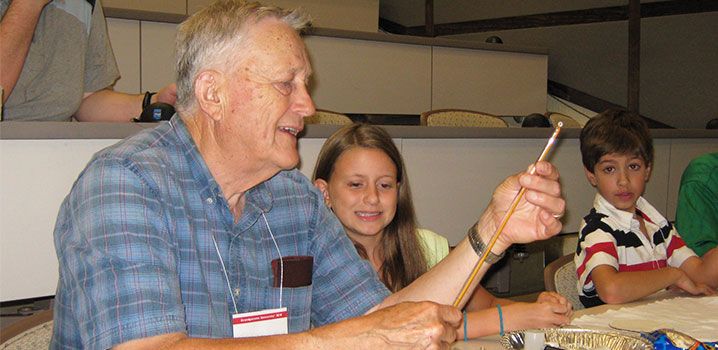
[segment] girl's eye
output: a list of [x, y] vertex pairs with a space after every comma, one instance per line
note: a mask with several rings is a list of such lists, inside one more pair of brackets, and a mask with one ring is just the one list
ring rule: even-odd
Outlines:
[[361, 187], [361, 183], [357, 182], [350, 182], [349, 185], [349, 187], [356, 188]]
[[384, 189], [393, 189], [395, 187], [393, 183], [381, 183], [380, 186]]
[[273, 83], [273, 85], [281, 94], [286, 96], [290, 95], [293, 90], [293, 84], [290, 80], [285, 82], [281, 82]]

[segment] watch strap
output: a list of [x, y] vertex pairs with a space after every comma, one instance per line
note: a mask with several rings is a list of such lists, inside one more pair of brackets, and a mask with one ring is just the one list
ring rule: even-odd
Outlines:
[[[487, 248], [487, 246], [481, 239], [476, 228], [477, 225], [472, 225], [468, 232], [468, 236], [470, 244], [479, 257], [483, 255]], [[485, 262], [489, 264], [494, 264], [504, 257], [505, 251], [499, 255], [492, 253], [494, 252], [489, 251], [487, 256]]]

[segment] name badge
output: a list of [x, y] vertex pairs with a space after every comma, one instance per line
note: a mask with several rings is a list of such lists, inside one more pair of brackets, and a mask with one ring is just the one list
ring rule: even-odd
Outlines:
[[288, 314], [286, 306], [281, 308], [234, 314], [232, 316], [232, 325], [234, 338], [238, 338], [273, 335], [288, 334]]

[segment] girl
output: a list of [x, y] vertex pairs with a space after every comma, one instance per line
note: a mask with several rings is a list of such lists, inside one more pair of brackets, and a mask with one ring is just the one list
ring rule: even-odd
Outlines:
[[[314, 184], [321, 190], [327, 205], [339, 219], [362, 257], [368, 260], [389, 290], [397, 291], [408, 285], [447, 255], [449, 251], [448, 241], [443, 237], [431, 231], [418, 228], [405, 166], [399, 151], [386, 131], [380, 127], [364, 124], [352, 124], [344, 127], [328, 138], [321, 149], [313, 175]], [[465, 308], [467, 315], [466, 337], [478, 337], [517, 329], [552, 327], [568, 324], [572, 313], [570, 303], [558, 293], [544, 292], [540, 294], [536, 303], [519, 303], [506, 299], [496, 298], [479, 285]], [[462, 328], [459, 332], [460, 337], [465, 333]]]

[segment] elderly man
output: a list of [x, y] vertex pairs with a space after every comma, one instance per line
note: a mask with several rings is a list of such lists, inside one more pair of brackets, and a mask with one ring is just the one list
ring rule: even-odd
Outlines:
[[308, 20], [299, 13], [240, 1], [222, 0], [195, 14], [180, 26], [178, 37], [178, 116], [152, 130], [144, 131], [94, 155], [62, 206], [54, 235], [60, 266], [52, 348], [126, 348], [130, 349], [183, 348], [367, 348], [448, 348], [462, 317], [458, 309], [444, 305], [452, 302], [521, 185], [529, 190], [491, 254], [501, 254], [511, 243], [547, 238], [562, 228], [556, 217], [564, 211], [557, 171], [548, 163], [537, 164], [537, 175], [513, 175], [500, 186], [472, 233], [442, 263], [400, 292], [390, 295], [368, 264], [360, 259], [337, 219], [324, 206], [322, 196], [295, 167], [298, 162], [297, 135], [303, 128], [303, 119], [316, 111], [305, 85], [311, 73], [307, 52], [297, 32]]

